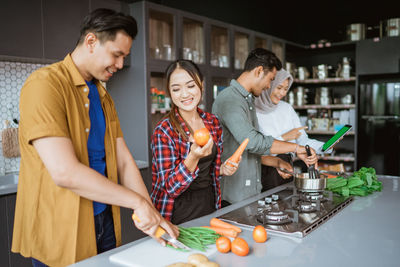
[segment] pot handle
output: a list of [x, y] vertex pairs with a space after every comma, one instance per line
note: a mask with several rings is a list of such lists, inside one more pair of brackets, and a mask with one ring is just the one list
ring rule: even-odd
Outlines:
[[305, 147], [307, 154], [307, 156], [311, 156], [312, 155], [310, 149], [309, 145], [306, 145]]
[[[318, 175], [316, 174], [315, 165], [313, 164], [308, 167], [309, 178], [312, 179], [317, 179]], [[309, 145], [306, 145], [305, 148], [307, 152], [307, 156], [311, 156], [311, 153]]]

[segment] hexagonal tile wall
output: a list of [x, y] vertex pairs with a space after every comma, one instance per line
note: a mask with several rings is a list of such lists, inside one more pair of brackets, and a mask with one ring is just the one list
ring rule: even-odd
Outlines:
[[[8, 127], [18, 127], [18, 125], [12, 121], [16, 118], [19, 122], [19, 103], [20, 91], [25, 81], [30, 74], [37, 69], [47, 65], [45, 64], [37, 64], [16, 62], [0, 61], [0, 130], [4, 129], [6, 120], [10, 121]], [[0, 137], [0, 174], [5, 173], [19, 171], [20, 158], [4, 158], [1, 149], [1, 134]]]

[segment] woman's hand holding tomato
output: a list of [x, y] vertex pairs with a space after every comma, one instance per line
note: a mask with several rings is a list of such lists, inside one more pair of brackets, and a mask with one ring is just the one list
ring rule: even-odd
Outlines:
[[[207, 142], [204, 146], [199, 146], [195, 141], [191, 146], [190, 153], [195, 157], [199, 159], [209, 155], [212, 153], [213, 141], [212, 137], [211, 139], [210, 137]], [[194, 140], [191, 137], [192, 141]]]

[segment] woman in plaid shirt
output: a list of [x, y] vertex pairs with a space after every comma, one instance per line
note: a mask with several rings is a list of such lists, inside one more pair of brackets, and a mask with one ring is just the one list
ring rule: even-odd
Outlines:
[[[172, 99], [171, 110], [167, 116], [157, 124], [152, 137], [152, 190], [151, 197], [155, 206], [165, 218], [177, 224], [209, 214], [221, 207], [221, 200], [220, 179], [222, 175], [232, 175], [237, 169], [237, 165], [233, 167], [221, 162], [222, 146], [222, 128], [218, 119], [215, 115], [202, 111], [198, 106], [202, 98], [203, 86], [203, 77], [198, 68], [192, 61], [184, 60], [177, 60], [168, 67], [166, 72], [167, 84], [167, 93]], [[208, 129], [212, 138], [202, 148], [193, 141], [193, 132], [204, 127]]]

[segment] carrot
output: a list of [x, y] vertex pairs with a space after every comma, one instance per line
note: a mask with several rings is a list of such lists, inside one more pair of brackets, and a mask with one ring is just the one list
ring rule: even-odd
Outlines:
[[228, 160], [227, 164], [228, 164], [233, 167], [233, 165], [228, 162], [230, 161], [236, 163], [238, 163], [240, 159], [240, 157], [243, 153], [249, 141], [249, 140], [247, 137], [240, 145], [238, 148], [232, 155]]
[[228, 237], [236, 238], [238, 234], [239, 233], [234, 230], [235, 229], [229, 228], [216, 227], [210, 226], [203, 226], [204, 228], [208, 228], [213, 230], [218, 234]]
[[242, 232], [241, 228], [238, 227], [234, 225], [228, 223], [216, 218], [212, 218], [210, 221], [210, 226], [214, 227], [229, 228], [234, 230], [239, 233]]

